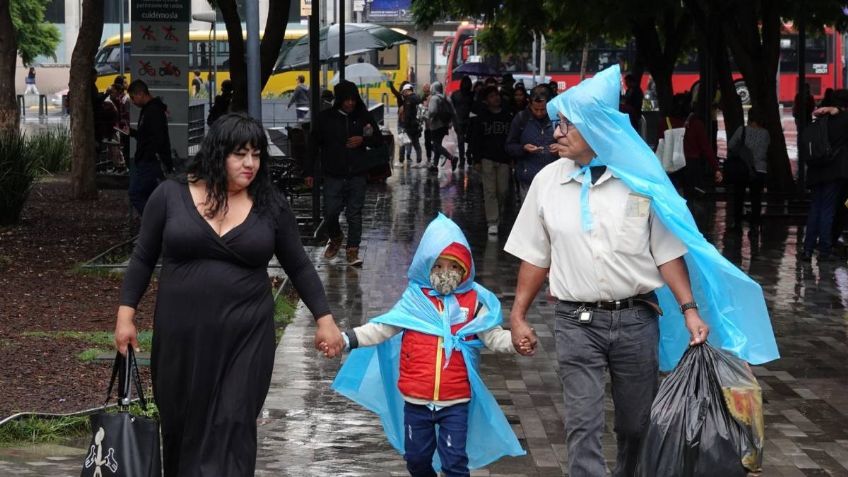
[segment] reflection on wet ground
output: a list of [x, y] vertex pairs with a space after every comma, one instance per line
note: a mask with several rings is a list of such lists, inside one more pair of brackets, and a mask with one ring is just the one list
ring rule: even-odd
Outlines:
[[[848, 303], [848, 267], [845, 262], [805, 263], [798, 260], [796, 246], [804, 230], [789, 219], [768, 218], [760, 233], [732, 230], [724, 226], [724, 203], [709, 210], [705, 234], [722, 253], [761, 283], [768, 302], [783, 359], [754, 369], [764, 390], [766, 419], [765, 476], [848, 476], [848, 386], [845, 308]], [[387, 310], [404, 290], [406, 270], [423, 229], [439, 209], [458, 222], [465, 231], [472, 246], [480, 282], [499, 295], [506, 311], [512, 304], [518, 262], [502, 251], [511, 220], [502, 226], [498, 238], [487, 238], [479, 176], [475, 171], [429, 173], [424, 168], [396, 166], [395, 175], [384, 185], [370, 186], [366, 202], [362, 269], [349, 268], [339, 258], [327, 263], [318, 249], [310, 249], [341, 327], [355, 326]], [[273, 381], [260, 422], [257, 476], [330, 475], [406, 475], [404, 461], [385, 441], [382, 428], [375, 416], [332, 391], [329, 386], [341, 363], [321, 358], [312, 348], [313, 323], [302, 308], [278, 347]], [[563, 407], [553, 350], [552, 320], [553, 303], [541, 295], [528, 315], [540, 337], [540, 349], [533, 359], [484, 353], [482, 373], [528, 453], [525, 457], [504, 459], [472, 475], [548, 476], [563, 475], [566, 456], [562, 419]], [[13, 459], [8, 452], [0, 451], [0, 475], [78, 475], [78, 462], [63, 453], [40, 452], [24, 459]], [[606, 458], [611, 465], [614, 459], [611, 402], [607, 402], [607, 430], [604, 440]], [[514, 216], [516, 204], [508, 204], [507, 217]]]

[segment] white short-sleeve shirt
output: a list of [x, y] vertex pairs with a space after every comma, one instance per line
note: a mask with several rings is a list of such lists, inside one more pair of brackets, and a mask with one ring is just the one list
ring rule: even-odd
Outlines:
[[684, 244], [666, 228], [653, 212], [650, 198], [636, 193], [608, 170], [590, 188], [589, 201], [594, 227], [588, 231], [582, 229], [580, 198], [582, 176], [569, 178], [579, 168], [572, 160], [563, 158], [544, 168], [533, 181], [505, 246], [505, 251], [535, 266], [550, 269], [549, 277], [551, 293], [560, 300], [586, 302], [617, 300], [650, 292], [664, 285], [658, 266], [684, 255], [686, 251]]

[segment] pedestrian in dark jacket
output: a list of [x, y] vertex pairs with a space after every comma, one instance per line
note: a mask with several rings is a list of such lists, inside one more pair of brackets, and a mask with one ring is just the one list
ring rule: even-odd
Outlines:
[[159, 97], [152, 97], [146, 84], [141, 80], [135, 80], [128, 86], [128, 93], [133, 104], [141, 109], [136, 128], [130, 128], [130, 135], [136, 139], [136, 149], [134, 157], [134, 167], [130, 169], [129, 199], [134, 208], [141, 215], [149, 197], [160, 181], [164, 179], [163, 166], [166, 173], [171, 173], [174, 169], [171, 154], [171, 148], [169, 136], [167, 107]]
[[450, 160], [452, 169], [455, 170], [457, 166], [457, 158], [450, 153], [442, 144], [443, 140], [447, 136], [455, 118], [455, 113], [449, 100], [444, 94], [442, 85], [438, 81], [431, 84], [431, 90], [432, 94], [428, 103], [428, 116], [429, 126], [432, 142], [433, 156], [433, 160], [430, 166], [431, 171], [437, 170], [440, 157]]
[[422, 153], [420, 139], [422, 130], [420, 122], [418, 119], [418, 108], [421, 103], [420, 97], [414, 93], [414, 88], [411, 83], [407, 83], [401, 87], [402, 106], [399, 121], [399, 125], [403, 133], [407, 135], [409, 142], [401, 147], [401, 164], [405, 159], [411, 161], [412, 150], [416, 151], [416, 163], [420, 164], [422, 161]]
[[233, 88], [231, 80], [223, 80], [221, 87], [222, 93], [215, 97], [213, 105], [210, 109], [207, 119], [207, 125], [211, 126], [219, 117], [227, 113], [229, 109], [233, 94]]
[[464, 169], [466, 162], [466, 148], [470, 134], [469, 122], [469, 118], [474, 99], [474, 95], [472, 91], [472, 83], [470, 77], [466, 76], [461, 79], [459, 89], [451, 94], [450, 98], [456, 115], [454, 125], [457, 141], [459, 160], [459, 167]]
[[294, 104], [296, 108], [296, 116], [299, 121], [305, 118], [308, 110], [304, 108], [308, 108], [310, 103], [309, 90], [305, 83], [305, 77], [299, 74], [296, 80], [297, 84], [290, 99], [287, 107], [290, 108]]
[[515, 174], [518, 184], [518, 190], [522, 203], [526, 195], [527, 191], [535, 176], [541, 169], [558, 159], [558, 154], [550, 148], [555, 142], [553, 135], [553, 127], [546, 110], [548, 96], [546, 87], [536, 87], [533, 91], [529, 105], [517, 114], [512, 121], [506, 143], [506, 151], [515, 161]]
[[[362, 266], [362, 261], [359, 256], [362, 228], [362, 209], [364, 205], [368, 165], [367, 156], [368, 148], [381, 145], [381, 133], [378, 125], [369, 112], [359, 95], [356, 85], [349, 81], [340, 81], [334, 88], [334, 103], [332, 108], [319, 112], [315, 128], [312, 132], [312, 141], [320, 158], [323, 177], [324, 203], [325, 207], [324, 218], [330, 239], [324, 253], [324, 258], [331, 259], [337, 255], [344, 238], [339, 221], [340, 213], [344, 211], [348, 222], [347, 261], [351, 266]], [[306, 181], [308, 186], [313, 186], [314, 165], [316, 157], [306, 165]]]
[[[836, 151], [834, 158], [826, 164], [817, 166], [808, 166], [806, 174], [806, 185], [811, 191], [811, 200], [805, 232], [802, 260], [810, 261], [815, 249], [819, 250], [818, 261], [829, 261], [835, 258], [832, 252], [834, 219], [837, 214], [837, 207], [844, 210], [844, 205], [839, 203], [848, 179], [848, 91], [840, 90], [834, 94], [834, 101], [837, 106], [825, 107], [815, 110], [814, 115], [820, 117], [828, 115], [828, 137], [832, 150]], [[839, 214], [840, 218], [837, 228], [840, 234], [844, 224], [844, 216], [840, 210]]]
[[509, 186], [511, 159], [504, 148], [512, 119], [511, 114], [503, 108], [501, 94], [495, 86], [489, 86], [483, 90], [482, 95], [485, 99], [486, 109], [481, 111], [474, 124], [473, 139], [475, 161], [480, 161], [481, 167], [485, 209], [489, 235], [497, 235], [501, 216], [501, 211], [505, 202]]

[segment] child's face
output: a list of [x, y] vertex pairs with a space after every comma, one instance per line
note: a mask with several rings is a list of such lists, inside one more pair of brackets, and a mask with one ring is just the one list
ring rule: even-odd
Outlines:
[[443, 295], [451, 294], [459, 285], [463, 281], [464, 270], [456, 261], [441, 257], [437, 259], [432, 268], [430, 278], [432, 287], [438, 292]]

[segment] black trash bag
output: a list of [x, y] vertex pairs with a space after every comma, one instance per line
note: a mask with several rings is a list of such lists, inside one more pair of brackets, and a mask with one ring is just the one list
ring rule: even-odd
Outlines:
[[713, 476], [730, 477], [745, 477], [749, 471], [754, 472], [761, 471], [764, 430], [761, 390], [752, 372], [745, 362], [725, 352], [705, 344], [689, 348], [673, 372], [663, 381], [651, 408], [651, 421], [644, 437], [636, 475], [643, 477], [670, 476], [679, 477]]

